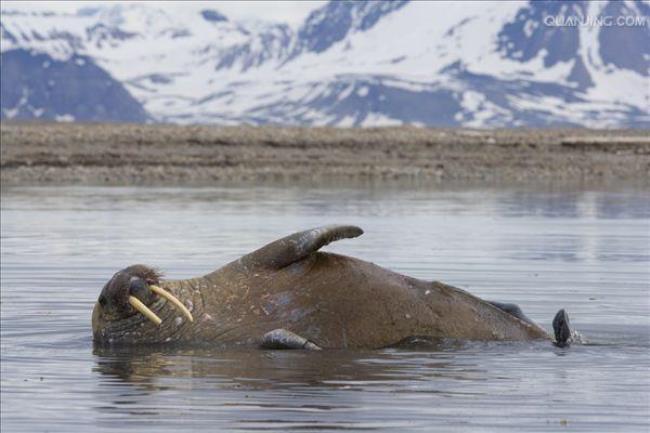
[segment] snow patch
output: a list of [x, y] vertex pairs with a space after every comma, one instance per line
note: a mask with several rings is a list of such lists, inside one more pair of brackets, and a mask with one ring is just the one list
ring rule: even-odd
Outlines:
[[75, 117], [73, 115], [69, 114], [65, 114], [61, 115], [56, 115], [55, 117], [55, 121], [60, 122], [73, 122], [75, 121]]

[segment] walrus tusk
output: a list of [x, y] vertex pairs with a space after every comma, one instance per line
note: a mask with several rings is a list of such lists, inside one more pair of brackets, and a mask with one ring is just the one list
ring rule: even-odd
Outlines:
[[149, 288], [155, 293], [163, 297], [169, 301], [181, 311], [187, 318], [191, 322], [193, 322], [193, 317], [190, 311], [175, 297], [169, 292], [159, 287], [154, 285], [150, 285]]
[[130, 305], [147, 318], [157, 325], [160, 325], [162, 321], [159, 317], [138, 299], [133, 296], [129, 296], [128, 300]]

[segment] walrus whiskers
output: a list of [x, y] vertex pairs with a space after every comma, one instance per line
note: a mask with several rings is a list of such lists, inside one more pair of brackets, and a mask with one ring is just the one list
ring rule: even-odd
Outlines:
[[169, 292], [159, 287], [154, 285], [150, 285], [149, 288], [155, 293], [171, 302], [175, 306], [185, 315], [190, 322], [194, 322], [191, 312], [175, 297]]
[[133, 296], [129, 296], [128, 300], [129, 304], [139, 312], [158, 326], [162, 323], [162, 320], [152, 311], [138, 299]]

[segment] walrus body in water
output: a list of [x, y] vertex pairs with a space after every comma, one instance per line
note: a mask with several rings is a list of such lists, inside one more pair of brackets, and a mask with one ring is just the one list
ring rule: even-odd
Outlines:
[[[269, 348], [383, 348], [414, 338], [478, 340], [553, 340], [546, 331], [532, 322], [514, 305], [485, 301], [463, 290], [438, 282], [429, 282], [405, 276], [355, 258], [317, 251], [323, 246], [338, 239], [359, 237], [364, 231], [355, 226], [327, 226], [294, 234], [269, 244], [203, 277], [181, 280], [162, 280], [157, 271], [142, 265], [135, 265], [116, 273], [103, 289], [93, 311], [92, 321], [94, 341], [99, 344], [193, 343], [223, 345], [254, 345]], [[563, 346], [570, 337], [569, 321], [562, 309], [554, 320], [556, 343]]]

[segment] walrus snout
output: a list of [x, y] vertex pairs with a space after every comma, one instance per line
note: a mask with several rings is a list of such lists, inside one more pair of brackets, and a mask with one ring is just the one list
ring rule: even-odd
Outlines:
[[139, 313], [144, 315], [155, 323], [159, 324], [160, 320], [147, 306], [152, 304], [156, 300], [156, 296], [149, 286], [159, 284], [160, 274], [153, 269], [144, 265], [135, 265], [116, 272], [103, 288], [99, 296], [98, 301], [104, 319], [111, 321], [123, 319]]
[[188, 309], [175, 297], [170, 293], [159, 287], [161, 274], [155, 270], [144, 265], [134, 265], [117, 272], [104, 287], [98, 299], [101, 313], [104, 318], [110, 320], [119, 320], [139, 313], [158, 326], [163, 322], [149, 307], [157, 300], [159, 296], [167, 300], [192, 322], [193, 318]]

